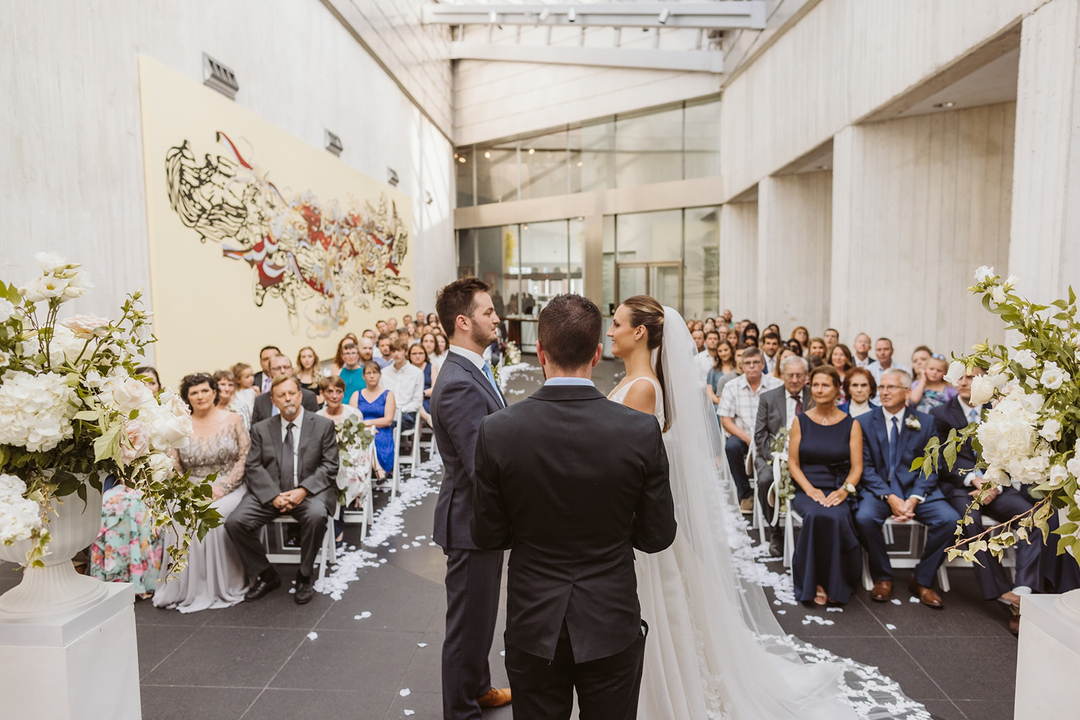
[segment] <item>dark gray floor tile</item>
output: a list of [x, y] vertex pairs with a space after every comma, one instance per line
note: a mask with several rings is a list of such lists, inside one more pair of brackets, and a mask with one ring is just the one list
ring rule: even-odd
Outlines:
[[[935, 638], [898, 638], [898, 640], [921, 666], [941, 687], [952, 700], [984, 700], [991, 699], [1011, 707], [1013, 703], [1016, 666], [1017, 644], [1013, 638], [949, 638], [943, 641]], [[977, 658], [977, 671], [973, 670], [972, 662]]]
[[910, 698], [917, 701], [947, 699], [946, 695], [911, 657], [907, 653], [895, 639], [888, 637], [883, 638], [873, 637], [817, 637], [812, 643], [842, 657], [850, 658], [864, 664], [876, 667], [885, 675], [899, 684], [905, 694]]
[[[438, 720], [443, 717], [442, 704], [442, 697], [440, 692], [418, 692], [414, 690], [407, 696], [403, 697], [396, 695], [392, 701], [384, 716], [388, 720]], [[484, 720], [495, 720], [497, 715], [485, 713]], [[410, 710], [414, 714], [406, 715], [404, 710]], [[508, 720], [511, 715], [506, 715]]]
[[991, 700], [958, 700], [954, 702], [968, 720], [1013, 720], [1014, 716], [1013, 702], [1002, 702]]
[[422, 546], [403, 551], [399, 548], [404, 542], [397, 543], [398, 552], [387, 556], [389, 565], [409, 572], [436, 584], [443, 585], [446, 571], [446, 560], [441, 548], [428, 546], [430, 535], [420, 534], [428, 539], [417, 541], [411, 537], [406, 540], [410, 542], [420, 542]]
[[[776, 615], [784, 631], [807, 640], [823, 636], [837, 637], [835, 636], [884, 637], [889, 634], [876, 615], [855, 597], [839, 611], [813, 606], [808, 607], [802, 604], [794, 606], [786, 605], [773, 607], [773, 611], [784, 610], [784, 615]], [[830, 625], [822, 625], [815, 621], [806, 622], [808, 617], [820, 618], [821, 621], [833, 623]]]
[[235, 688], [162, 686], [148, 685], [144, 683], [141, 688], [142, 717], [147, 720], [238, 720], [259, 694], [260, 689], [239, 689]]
[[298, 720], [304, 718], [319, 718], [339, 720], [364, 720], [383, 717], [387, 704], [367, 693], [346, 691], [308, 690], [288, 690], [271, 688], [264, 691], [245, 716], [243, 720]]
[[[414, 692], [441, 692], [441, 655], [443, 638], [442, 634], [426, 633], [416, 642], [426, 644], [424, 648], [417, 648], [407, 669], [404, 678], [401, 683], [403, 687], [408, 687]], [[505, 678], [505, 670], [502, 670], [501, 675], [496, 675], [496, 671], [501, 669], [502, 664], [491, 661], [493, 682], [497, 682], [497, 678]]]
[[147, 676], [146, 681], [152, 684], [230, 687], [265, 687], [297, 647], [307, 633], [303, 630], [291, 629], [261, 629], [214, 627], [197, 628], [187, 641]]
[[277, 567], [282, 579], [282, 587], [259, 600], [240, 603], [234, 606], [217, 611], [206, 621], [206, 626], [224, 626], [278, 628], [302, 628], [309, 631], [334, 602], [329, 596], [316, 592], [311, 602], [305, 605], [297, 605], [289, 590], [293, 588], [292, 579], [295, 574], [295, 566], [291, 571], [285, 566]]
[[968, 720], [961, 710], [949, 700], [930, 700], [922, 702], [927, 710], [935, 720]]
[[271, 682], [271, 687], [282, 689], [317, 689], [359, 691], [371, 693], [377, 696], [398, 691], [423, 635], [419, 633], [387, 632], [344, 632], [320, 629], [316, 640], [305, 639], [300, 647]]
[[[393, 631], [416, 631], [425, 629], [439, 605], [439, 598], [445, 592], [442, 586], [391, 565], [384, 565], [378, 568], [370, 568], [359, 574], [359, 581], [353, 582], [340, 601], [333, 602], [329, 610], [316, 627], [317, 630], [370, 631], [376, 630]], [[354, 616], [370, 611], [371, 617], [357, 621]]]
[[136, 628], [139, 658], [140, 677], [144, 677], [194, 633], [196, 628], [191, 626], [177, 625], [178, 626], [138, 624]]
[[207, 623], [219, 610], [208, 610], [192, 613], [183, 613], [173, 610], [155, 607], [151, 600], [135, 602], [135, 612], [137, 624], [140, 626], [149, 624], [158, 625], [199, 627]]

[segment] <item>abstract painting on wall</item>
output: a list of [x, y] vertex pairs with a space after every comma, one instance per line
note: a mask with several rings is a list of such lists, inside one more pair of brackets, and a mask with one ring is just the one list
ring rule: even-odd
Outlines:
[[146, 57], [139, 58], [153, 304], [159, 370], [171, 383], [188, 372], [221, 368], [241, 360], [251, 363], [262, 346], [273, 343], [292, 356], [302, 346], [311, 345], [322, 358], [331, 356], [340, 337], [350, 330], [356, 333], [412, 304], [412, 206], [409, 197], [356, 171], [333, 156], [285, 132], [210, 89], [197, 84]]

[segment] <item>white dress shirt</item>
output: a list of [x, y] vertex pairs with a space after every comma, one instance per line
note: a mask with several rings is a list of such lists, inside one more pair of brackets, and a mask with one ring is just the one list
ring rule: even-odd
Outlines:
[[703, 386], [707, 381], [708, 372], [714, 367], [714, 359], [707, 350], [703, 350], [695, 356], [694, 360], [698, 367], [699, 373], [699, 381]]
[[[799, 393], [798, 399], [785, 391], [786, 399], [786, 417], [787, 415], [786, 426], [789, 431], [796, 416], [796, 409], [798, 400], [801, 399], [802, 390]], [[806, 409], [804, 405], [804, 411]]]
[[455, 345], [449, 345], [449, 352], [456, 354], [466, 359], [471, 363], [479, 370], [483, 371], [483, 367], [486, 361], [483, 356], [472, 351]]
[[402, 413], [416, 413], [423, 404], [424, 380], [424, 372], [408, 362], [407, 362], [398, 370], [392, 362], [382, 370], [382, 384], [394, 393], [396, 404]]
[[[299, 458], [299, 442], [305, 411], [301, 406], [299, 413], [295, 419], [291, 421], [293, 425], [293, 478], [292, 485], [294, 488], [298, 486]], [[281, 437], [283, 448], [288, 429], [289, 422], [282, 417], [281, 420]]]
[[553, 377], [547, 379], [544, 384], [554, 386], [588, 386], [595, 387], [594, 383], [590, 378], [570, 377]]
[[889, 368], [882, 368], [880, 364], [875, 360], [866, 366], [866, 369], [870, 371], [876, 382], [880, 385], [882, 374], [888, 370], [900, 370], [906, 372], [909, 376], [913, 375], [911, 369], [901, 364], [894, 362], [892, 362]]

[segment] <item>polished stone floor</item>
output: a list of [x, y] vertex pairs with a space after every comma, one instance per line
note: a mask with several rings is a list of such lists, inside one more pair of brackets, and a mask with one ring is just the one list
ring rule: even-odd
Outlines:
[[[339, 602], [319, 593], [308, 606], [298, 607], [285, 591], [227, 609], [183, 615], [141, 602], [136, 605], [143, 716], [147, 720], [271, 720], [281, 718], [383, 719], [412, 717], [421, 720], [441, 718], [440, 653], [444, 619], [443, 554], [425, 541], [405, 552], [393, 544], [375, 549], [383, 564], [363, 569]], [[860, 591], [842, 613], [786, 605], [779, 619], [787, 631], [833, 652], [878, 667], [942, 720], [1004, 720], [1012, 717], [1017, 640], [1008, 633], [1005, 607], [979, 599], [971, 570], [950, 570], [952, 585], [944, 610], [932, 610], [910, 602], [905, 588], [896, 595], [902, 603], [877, 604]], [[411, 540], [431, 534], [434, 494], [404, 511], [404, 530]], [[501, 639], [504, 620], [501, 616], [491, 662], [494, 684], [505, 686]], [[539, 375], [511, 378], [509, 400], [521, 399], [539, 384]], [[620, 367], [605, 361], [597, 370], [597, 384], [605, 392], [612, 387]], [[0, 593], [18, 582], [15, 567], [0, 564]], [[484, 714], [491, 720], [509, 720], [511, 712], [508, 707]], [[813, 614], [833, 622], [829, 625], [803, 624]], [[906, 588], [907, 571], [898, 571], [896, 586]], [[349, 525], [347, 540], [357, 542], [358, 527]], [[376, 511], [386, 503], [387, 493], [376, 493]], [[283, 578], [294, 572], [283, 566]]]

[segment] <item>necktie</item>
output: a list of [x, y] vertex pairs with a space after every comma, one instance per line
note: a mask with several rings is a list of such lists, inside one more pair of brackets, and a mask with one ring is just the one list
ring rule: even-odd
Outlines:
[[803, 404], [801, 398], [795, 395], [791, 395], [791, 399], [795, 400], [795, 414], [797, 415], [802, 413], [804, 408], [803, 409]]
[[977, 408], [972, 408], [968, 414], [968, 418], [969, 422], [979, 422], [979, 412]]
[[899, 428], [898, 419], [894, 416], [891, 420], [892, 428], [889, 440], [889, 445], [890, 465], [889, 469], [890, 473], [890, 482], [894, 475], [897, 464], [899, 460]]
[[272, 379], [268, 374], [264, 374], [262, 385], [262, 392], [265, 393], [269, 391], [271, 385]]
[[293, 489], [295, 485], [294, 456], [294, 450], [293, 431], [295, 427], [294, 423], [290, 422], [287, 426], [287, 432], [283, 443], [280, 485], [282, 491], [287, 491]]
[[500, 392], [491, 367], [490, 363], [485, 362], [482, 369], [485, 376], [495, 391], [497, 397], [501, 399], [501, 392]]

